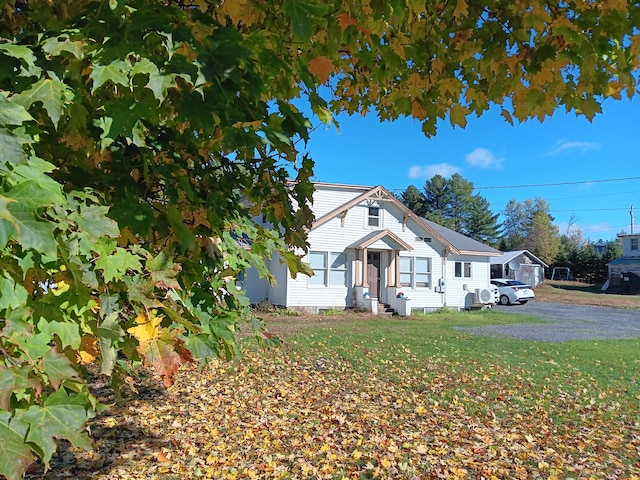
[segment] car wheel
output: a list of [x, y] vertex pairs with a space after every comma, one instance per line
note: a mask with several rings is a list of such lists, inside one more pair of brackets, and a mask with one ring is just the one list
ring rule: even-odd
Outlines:
[[521, 304], [523, 305], [527, 303], [529, 301], [527, 300], [521, 300], [520, 303]]
[[500, 303], [503, 305], [509, 305], [510, 303], [509, 299], [506, 295], [502, 295], [500, 298]]

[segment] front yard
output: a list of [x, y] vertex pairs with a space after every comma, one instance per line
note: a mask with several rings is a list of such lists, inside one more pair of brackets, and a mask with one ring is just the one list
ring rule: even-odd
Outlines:
[[159, 384], [143, 381], [139, 395], [132, 395], [124, 407], [115, 407], [95, 420], [90, 428], [97, 447], [93, 453], [63, 448], [47, 475], [39, 471], [26, 478], [172, 479], [221, 478], [427, 479], [432, 478], [503, 479], [507, 478], [542, 479], [639, 478], [640, 464], [640, 379], [639, 340], [553, 344], [471, 336], [451, 326], [504, 323], [512, 321], [508, 314], [486, 312], [440, 313], [406, 319], [340, 314], [329, 316], [267, 318], [272, 330], [285, 338], [282, 347], [263, 352], [248, 343], [244, 360], [232, 363], [215, 362], [203, 370], [183, 369], [174, 387], [161, 391]]

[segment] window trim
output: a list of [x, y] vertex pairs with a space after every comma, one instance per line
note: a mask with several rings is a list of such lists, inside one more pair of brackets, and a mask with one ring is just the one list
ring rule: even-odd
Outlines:
[[[322, 251], [318, 250], [314, 250], [308, 252], [308, 263], [311, 264], [311, 254], [322, 255], [324, 259], [324, 268], [315, 268], [311, 266], [313, 272], [319, 271], [323, 272], [325, 281], [322, 283], [314, 283], [312, 279], [314, 277], [308, 277], [307, 282], [307, 287], [312, 288], [348, 288], [349, 274], [349, 262], [347, 252]], [[344, 273], [344, 284], [332, 285], [331, 278], [332, 272], [339, 272]], [[332, 264], [340, 255], [344, 255], [344, 268], [332, 268]]]
[[[383, 208], [379, 205], [367, 205], [367, 213], [366, 217], [365, 222], [366, 227], [374, 229], [377, 228], [382, 228], [382, 216]], [[377, 214], [372, 216], [372, 210], [375, 209]], [[375, 225], [370, 222], [375, 219]]]
[[[454, 278], [463, 278], [468, 279], [472, 278], [473, 274], [472, 267], [472, 262], [460, 261], [456, 261], [454, 267]], [[468, 275], [466, 274], [468, 269]]]
[[[404, 288], [421, 289], [428, 289], [432, 288], [432, 258], [424, 256], [400, 256], [399, 268], [400, 286]], [[428, 279], [426, 286], [417, 286], [417, 275], [426, 275]], [[426, 260], [427, 268], [427, 272], [418, 272], [417, 267], [420, 260]], [[402, 270], [402, 259], [406, 260], [410, 260], [410, 270]], [[410, 284], [407, 285], [407, 282], [402, 282], [402, 275], [410, 275], [411, 279]]]

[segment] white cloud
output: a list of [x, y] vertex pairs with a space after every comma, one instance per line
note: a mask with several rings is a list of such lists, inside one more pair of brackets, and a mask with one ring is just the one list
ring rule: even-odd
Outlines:
[[560, 140], [549, 150], [548, 155], [552, 156], [557, 155], [566, 151], [571, 150], [578, 150], [581, 152], [586, 152], [591, 150], [595, 150], [600, 148], [600, 144], [590, 142], [578, 141]]
[[417, 165], [409, 167], [408, 177], [414, 179], [429, 179], [438, 174], [444, 177], [449, 177], [456, 173], [460, 173], [461, 172], [460, 168], [454, 166], [446, 163], [442, 163], [440, 164], [436, 164], [421, 166]]
[[475, 167], [479, 167], [485, 169], [493, 168], [497, 169], [501, 169], [503, 164], [504, 158], [498, 157], [489, 150], [484, 148], [476, 148], [469, 154], [465, 155], [465, 159], [468, 164]]

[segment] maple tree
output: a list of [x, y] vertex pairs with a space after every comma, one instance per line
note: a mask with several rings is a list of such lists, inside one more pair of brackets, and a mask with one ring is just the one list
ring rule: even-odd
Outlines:
[[[506, 120], [543, 119], [561, 106], [591, 118], [604, 98], [637, 94], [640, 6], [634, 2], [465, 1], [369, 0], [362, 1], [268, 0], [58, 0], [54, 1], [0, 0], [0, 354], [0, 475], [17, 479], [37, 454], [48, 466], [58, 438], [86, 447], [90, 441], [81, 426], [101, 409], [85, 383], [87, 368], [96, 368], [117, 386], [126, 379], [126, 359], [147, 361], [169, 385], [180, 363], [211, 357], [231, 358], [238, 352], [234, 334], [238, 320], [249, 317], [259, 337], [261, 326], [235, 282], [236, 275], [251, 265], [268, 278], [265, 260], [278, 252], [293, 274], [305, 268], [296, 252], [305, 248], [305, 229], [311, 223], [313, 161], [299, 149], [310, 136], [311, 123], [294, 103], [300, 96], [308, 100], [312, 114], [328, 124], [334, 112], [363, 113], [375, 111], [383, 121], [408, 114], [422, 121], [425, 134], [433, 135], [440, 118], [464, 127], [467, 117], [499, 104]], [[254, 219], [263, 217], [276, 228], [266, 228]]]

